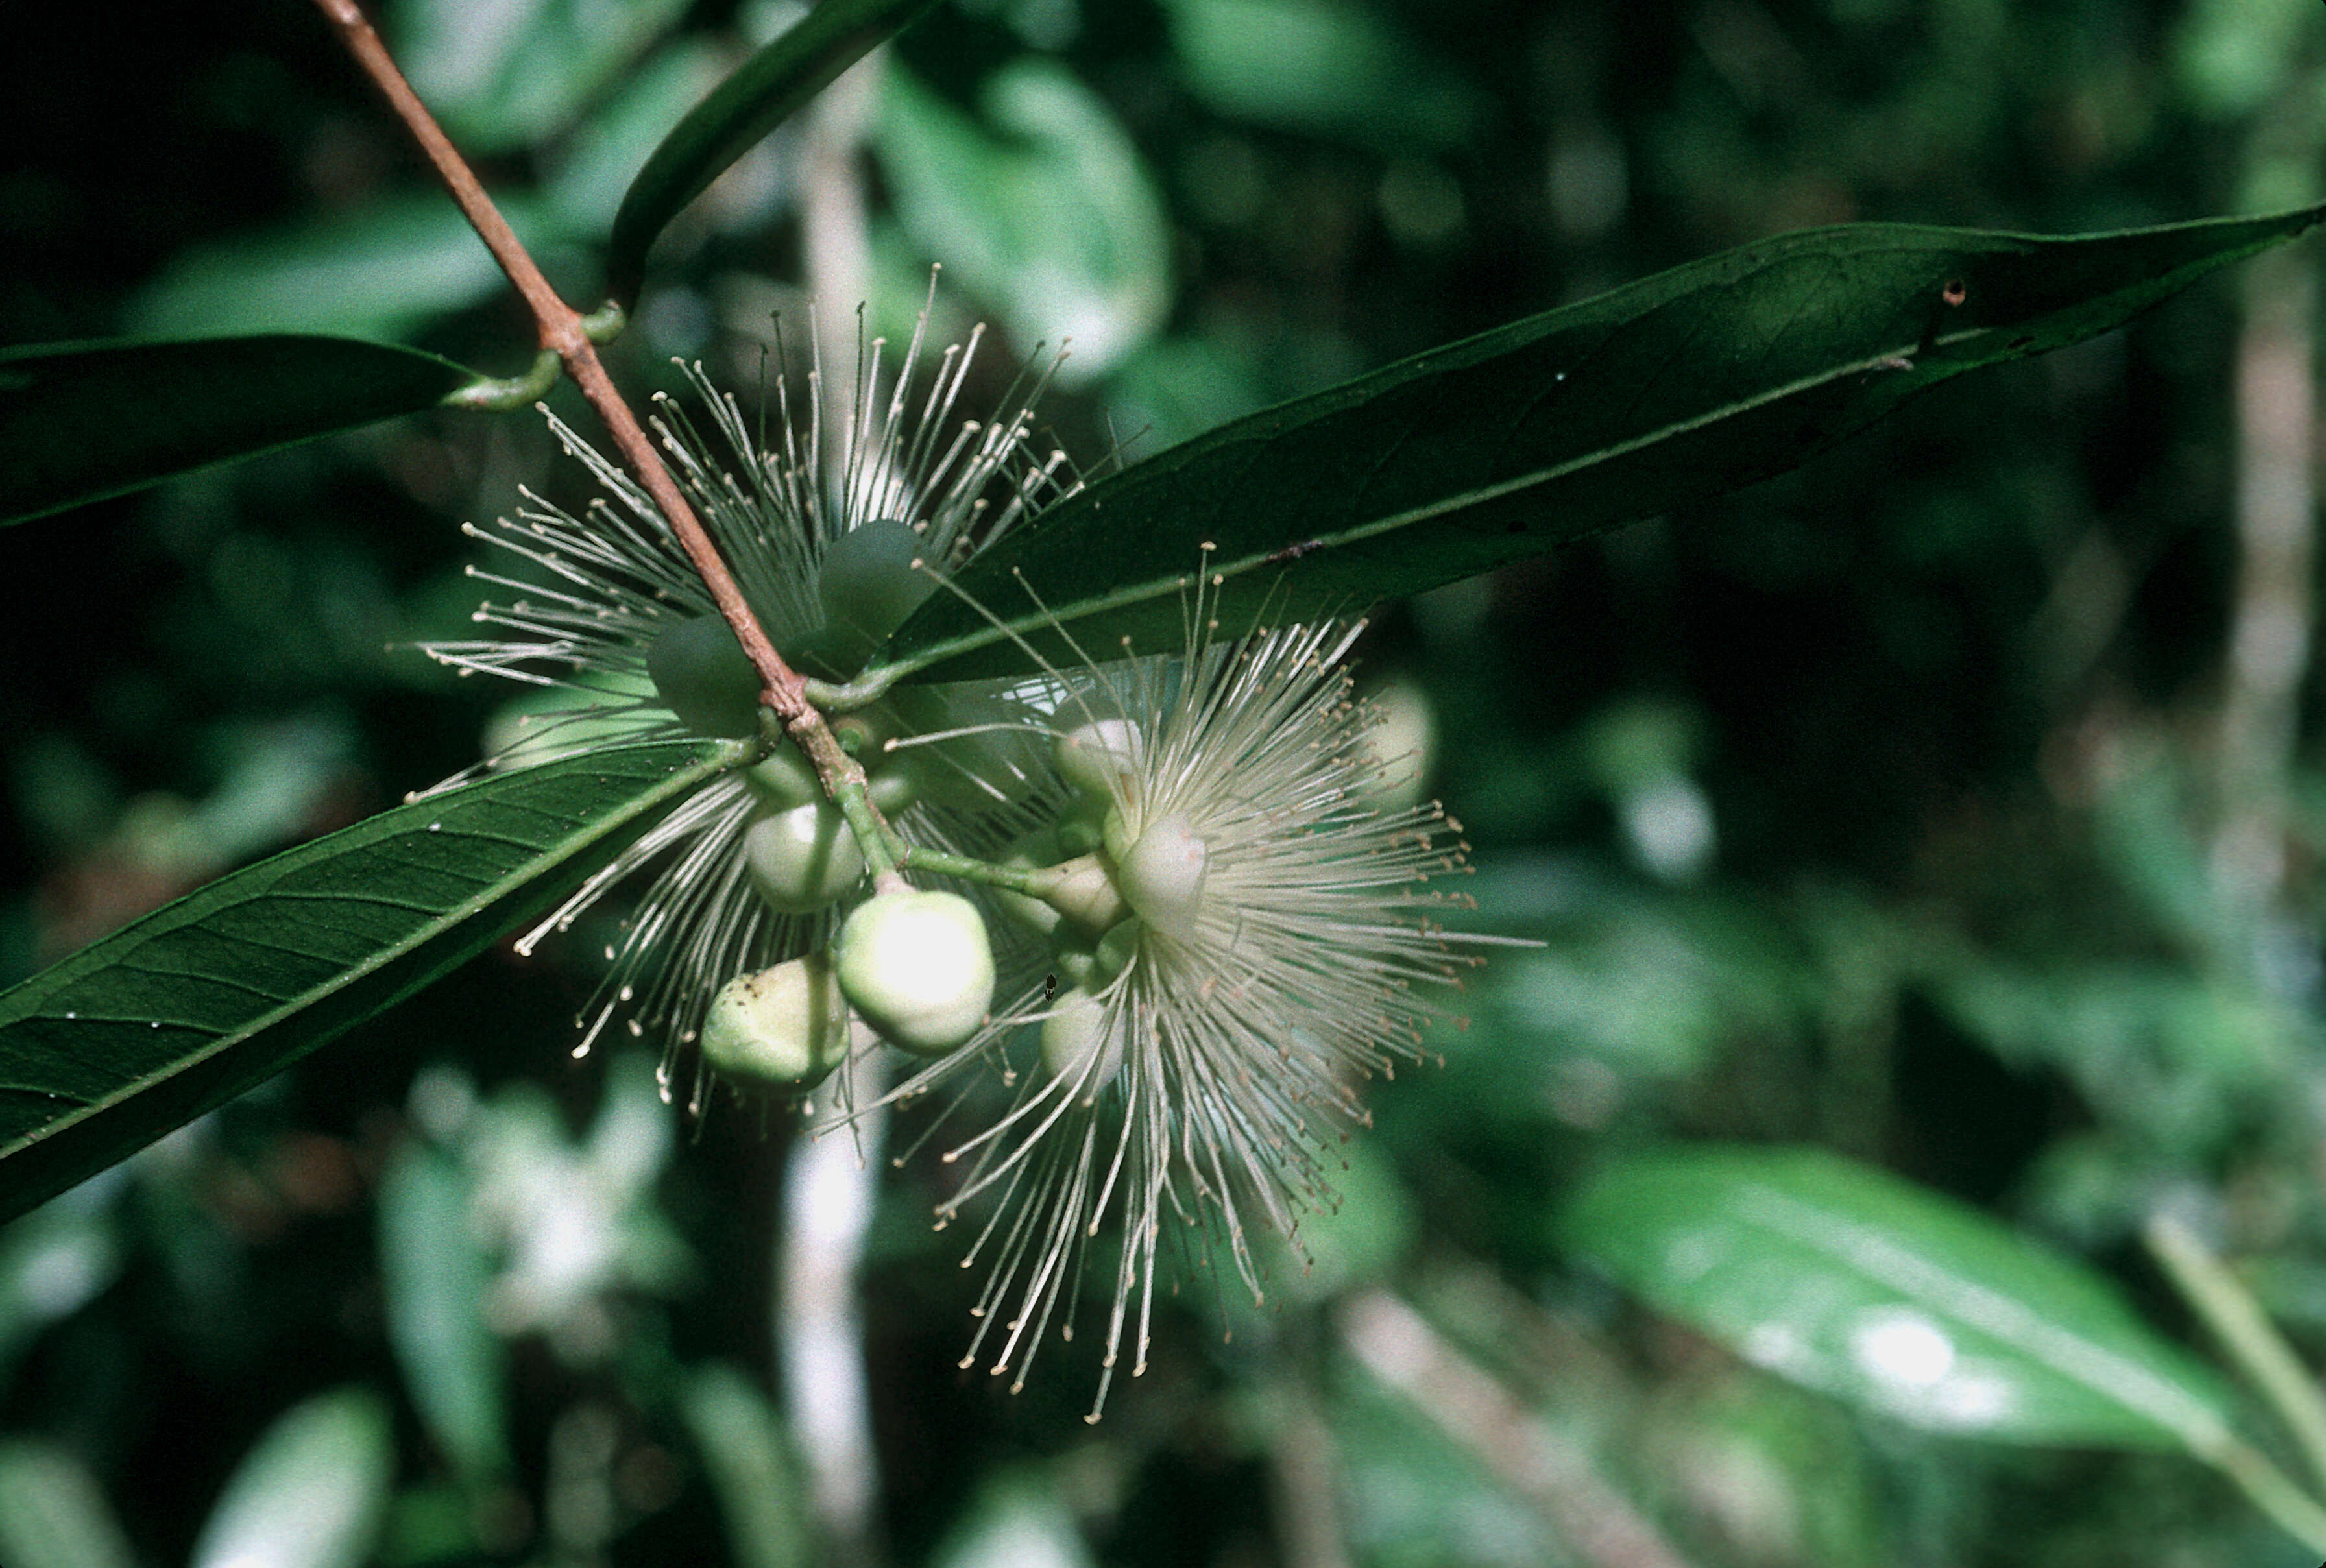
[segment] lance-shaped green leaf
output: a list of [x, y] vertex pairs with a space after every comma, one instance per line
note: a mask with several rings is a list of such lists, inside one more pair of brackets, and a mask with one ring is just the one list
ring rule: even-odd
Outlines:
[[237, 1094], [467, 960], [602, 865], [716, 772], [748, 755], [748, 747], [664, 743], [616, 747], [487, 778], [413, 802], [210, 883], [0, 994], [0, 1220], [18, 1213]]
[[1086, 648], [1168, 651], [1180, 645], [1183, 592], [1199, 561], [1219, 578], [1222, 629], [1360, 609], [1386, 596], [1415, 592], [1791, 469], [1876, 421], [1918, 393], [1969, 369], [2058, 348], [2109, 329], [2210, 272], [2308, 229], [2326, 209], [2253, 219], [2222, 220], [2064, 239], [1878, 224], [1811, 230], [1747, 246], [1419, 356], [1338, 388], [1235, 422], [1092, 486], [1000, 542], [901, 628], [881, 663], [887, 671], [945, 681], [1027, 669], [1012, 631], [1058, 654], [1050, 617], [1068, 624]]
[[1964, 1205], [1818, 1149], [1697, 1148], [1629, 1159], [1598, 1176], [1563, 1212], [1563, 1239], [1661, 1311], [1714, 1336], [1763, 1369], [1921, 1427], [2009, 1442], [2137, 1449], [2177, 1449], [2216, 1459], [2231, 1442], [2224, 1388], [2203, 1366], [2145, 1326], [2105, 1278]]
[[821, 0], [807, 16], [755, 53], [669, 133], [632, 182], [618, 212], [609, 244], [608, 284], [614, 298], [627, 307], [637, 299], [649, 248], [673, 218], [763, 137], [863, 56], [933, 7], [935, 0]]
[[172, 476], [435, 406], [479, 377], [457, 364], [414, 350], [338, 337], [274, 335], [171, 342], [45, 345], [0, 349], [0, 524], [22, 521], [143, 487]]

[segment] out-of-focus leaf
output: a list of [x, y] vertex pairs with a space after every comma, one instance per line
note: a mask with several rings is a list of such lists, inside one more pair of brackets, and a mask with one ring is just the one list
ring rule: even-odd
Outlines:
[[1470, 88], [1455, 72], [1431, 58], [1372, 7], [1345, 0], [1166, 0], [1172, 42], [1194, 95], [1224, 116], [1307, 133], [1333, 135], [1409, 150], [1414, 142], [1442, 147], [1460, 140], [1476, 116]]
[[411, 803], [209, 884], [0, 995], [0, 1219], [21, 1211], [248, 1088], [470, 957], [609, 859], [675, 803], [747, 751], [677, 742], [619, 747], [490, 777]]
[[1933, 988], [1933, 997], [1957, 1025], [2016, 1068], [2053, 1067], [2065, 1072], [2104, 1127], [2137, 1133], [2172, 1156], [2196, 1164], [2213, 1156], [2264, 1100], [2298, 1080], [2309, 1031], [2297, 1013], [2256, 990], [2163, 965], [2098, 965], [2055, 973], [2027, 973], [1996, 962], [1965, 964]]
[[274, 336], [172, 343], [52, 345], [0, 350], [0, 522], [18, 522], [146, 486], [171, 476], [428, 408], [478, 378], [461, 366], [414, 350], [338, 338]]
[[577, 234], [601, 233], [612, 223], [631, 181], [670, 125], [715, 86], [727, 61], [711, 39], [692, 36], [676, 39], [654, 53], [623, 81], [619, 91], [564, 143], [543, 190], [563, 231]]
[[1358, 1562], [1399, 1564], [1458, 1563], [1475, 1568], [1531, 1568], [1568, 1562], [1554, 1529], [1495, 1480], [1475, 1454], [1462, 1448], [1413, 1404], [1367, 1376], [1335, 1378], [1329, 1415], [1350, 1544]]
[[1258, 394], [1245, 367], [1218, 344], [1202, 336], [1154, 339], [1118, 366], [1107, 387], [1113, 415], [1121, 428], [1144, 431], [1160, 447], [1194, 438], [1230, 420], [1257, 412], [1268, 401]]
[[[498, 265], [457, 208], [441, 194], [417, 191], [369, 204], [358, 212], [309, 223], [292, 229], [243, 236], [183, 252], [132, 304], [129, 320], [138, 332], [160, 336], [297, 331], [320, 331], [392, 338], [488, 297], [504, 284]], [[549, 211], [535, 198], [500, 199], [502, 214], [526, 246], [537, 248], [555, 237]]]
[[367, 1561], [392, 1484], [395, 1459], [388, 1413], [376, 1395], [349, 1387], [312, 1399], [279, 1419], [240, 1462], [202, 1530], [191, 1557], [192, 1568], [353, 1568]]
[[132, 1568], [135, 1561], [126, 1538], [93, 1476], [75, 1456], [51, 1444], [14, 1440], [0, 1445], [0, 1563], [9, 1568]]
[[726, 1521], [728, 1545], [740, 1568], [800, 1568], [814, 1560], [814, 1540], [796, 1471], [786, 1450], [780, 1419], [762, 1394], [742, 1372], [721, 1363], [695, 1370], [684, 1387], [681, 1408]]
[[[0, 1229], [0, 1388], [5, 1388], [7, 1375], [20, 1350], [47, 1324], [79, 1309], [113, 1282], [122, 1265], [122, 1250], [108, 1208], [116, 1183], [92, 1183]], [[5, 1552], [0, 1552], [0, 1564], [10, 1561]]]
[[1005, 1471], [987, 1480], [963, 1517], [931, 1560], [935, 1568], [1089, 1568], [1094, 1560], [1053, 1483], [1036, 1472]]
[[1266, 1322], [1285, 1302], [1313, 1303], [1327, 1301], [1390, 1276], [1414, 1245], [1419, 1221], [1416, 1203], [1390, 1157], [1374, 1140], [1356, 1139], [1343, 1146], [1331, 1175], [1332, 1188], [1299, 1222], [1297, 1235], [1288, 1238], [1271, 1230], [1262, 1232], [1252, 1244], [1268, 1288], [1266, 1301], [1256, 1304], [1249, 1293], [1234, 1286], [1218, 1293], [1218, 1307], [1230, 1329], [1270, 1332]]
[[2179, 14], [2172, 60], [2182, 91], [2191, 106], [2206, 115], [2225, 119], [2253, 113], [2278, 93], [2299, 65], [2314, 14], [2301, 0], [2198, 0]]
[[435, 1148], [416, 1142], [405, 1145], [383, 1181], [379, 1199], [379, 1248], [389, 1334], [410, 1396], [441, 1448], [471, 1481], [502, 1474], [509, 1461], [502, 1393], [503, 1347], [484, 1313], [493, 1269], [471, 1220], [471, 1183], [458, 1164]]
[[1765, 1369], [1924, 1428], [2015, 1443], [2219, 1452], [2230, 1424], [2225, 1390], [2205, 1368], [2143, 1325], [2107, 1281], [1971, 1209], [1818, 1149], [1695, 1148], [1633, 1157], [1592, 1181], [1561, 1215], [1562, 1238], [1661, 1310], [1716, 1337]]
[[1013, 631], [1055, 659], [1075, 659], [1049, 623], [1066, 621], [1085, 647], [1176, 650], [1197, 569], [1215, 580], [1220, 629], [1356, 611], [1386, 595], [1412, 593], [1791, 469], [1887, 414], [1913, 394], [1968, 370], [2060, 348], [2111, 329], [2209, 273], [2306, 231], [2326, 209], [2059, 239], [1885, 224], [1817, 229], [1758, 243], [1419, 356], [1338, 388], [1260, 413], [1140, 463], [1055, 506], [979, 556], [953, 593], [935, 596], [898, 631], [882, 662], [889, 672], [945, 681], [1030, 668]]
[[608, 274], [611, 295], [627, 305], [637, 300], [647, 252], [670, 220], [773, 127], [805, 104], [850, 66], [932, 7], [935, 0], [823, 0], [806, 17], [760, 50], [681, 121], [653, 153], [623, 199], [609, 244]]
[[1059, 370], [1062, 381], [1087, 377], [1111, 366], [1159, 328], [1169, 303], [1168, 230], [1160, 199], [1130, 138], [1103, 101], [1063, 68], [1026, 59], [996, 72], [982, 94], [982, 109], [997, 137], [964, 118], [898, 68], [885, 76], [875, 142], [903, 224], [926, 253], [941, 259], [956, 283], [999, 309], [1019, 345], [1071, 343], [1071, 356]]
[[401, 67], [435, 114], [464, 148], [473, 153], [500, 153], [533, 144], [564, 129], [686, 10], [688, 0], [402, 0], [386, 14]]

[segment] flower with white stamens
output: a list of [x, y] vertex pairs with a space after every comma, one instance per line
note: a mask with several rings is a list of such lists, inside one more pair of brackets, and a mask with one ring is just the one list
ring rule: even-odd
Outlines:
[[[701, 412], [664, 400], [654, 424], [678, 478], [765, 631], [800, 668], [843, 679], [927, 596], [936, 579], [1081, 483], [1062, 455], [1031, 446], [1032, 408], [1049, 372], [1019, 376], [990, 421], [955, 413], [982, 330], [942, 354], [924, 378], [925, 313], [898, 369], [884, 374], [881, 341], [859, 339], [854, 394], [838, 417], [825, 413], [824, 372], [813, 341], [804, 390], [777, 376], [771, 428], [760, 429], [695, 366], [687, 369]], [[756, 733], [758, 680], [656, 506], [637, 483], [553, 417], [552, 427], [604, 492], [578, 517], [529, 493], [517, 517], [465, 530], [511, 559], [519, 571], [470, 569], [502, 594], [474, 615], [489, 636], [423, 645], [441, 664], [563, 691], [567, 701], [492, 765], [544, 761], [622, 742]], [[788, 749], [706, 785], [587, 882], [518, 942], [521, 952], [576, 922], [618, 885], [660, 868], [606, 950], [610, 970], [583, 1018], [579, 1056], [619, 1017], [633, 1035], [663, 1034], [666, 1068], [694, 1040], [712, 997], [732, 979], [826, 946], [863, 863], [800, 757]], [[1025, 831], [1040, 747], [1006, 729], [882, 758], [881, 739], [1016, 709], [997, 688], [922, 688], [833, 723], [871, 765], [871, 794], [909, 842], [972, 852], [995, 849]]]
[[[1483, 940], [1447, 934], [1432, 914], [1469, 901], [1426, 885], [1467, 871], [1456, 826], [1434, 805], [1383, 812], [1369, 802], [1381, 766], [1344, 662], [1359, 627], [1321, 624], [1215, 640], [1207, 617], [1217, 579], [1193, 583], [1188, 645], [1179, 658], [1145, 658], [1056, 677], [1051, 728], [1069, 794], [1058, 825], [1029, 839], [1053, 855], [1097, 817], [1097, 849], [1057, 864], [1061, 895], [1003, 901], [1048, 945], [1047, 962], [970, 1046], [901, 1083], [890, 1098], [905, 1101], [956, 1084], [955, 1111], [975, 1099], [968, 1068], [995, 1066], [1012, 1096], [991, 1124], [943, 1152], [963, 1173], [938, 1211], [941, 1227], [966, 1211], [982, 1214], [963, 1265], [987, 1270], [965, 1368], [984, 1355], [1018, 1387], [1054, 1318], [1071, 1340], [1086, 1263], [1112, 1273], [1094, 1421], [1125, 1349], [1142, 1370], [1167, 1235], [1223, 1255], [1256, 1298], [1264, 1287], [1252, 1244], [1263, 1229], [1295, 1239], [1303, 1212], [1333, 1203], [1331, 1146], [1363, 1113], [1360, 1082], [1427, 1053], [1426, 1033]], [[1093, 907], [1087, 889], [1070, 890], [1086, 863], [1095, 863], [1116, 894], [1103, 931], [1058, 910]], [[1119, 1254], [1093, 1252], [1109, 1226], [1122, 1232]]]

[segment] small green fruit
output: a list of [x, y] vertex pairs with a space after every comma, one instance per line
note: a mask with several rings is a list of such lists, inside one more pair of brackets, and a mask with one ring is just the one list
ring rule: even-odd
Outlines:
[[851, 1036], [849, 1010], [828, 956], [819, 953], [779, 964], [759, 973], [737, 976], [718, 991], [706, 1016], [701, 1037], [705, 1064], [730, 1081], [749, 1088], [783, 1089], [804, 1087], [821, 1079], [847, 1056]]
[[867, 868], [861, 849], [836, 807], [823, 800], [786, 810], [760, 812], [746, 829], [742, 841], [746, 872], [754, 889], [771, 909], [783, 914], [808, 914], [829, 906], [858, 886]]
[[1083, 798], [1080, 809], [1070, 809], [1054, 824], [1062, 858], [1068, 858], [1096, 852], [1103, 846], [1103, 821], [1112, 811], [1112, 805], [1103, 797], [1095, 802]]
[[662, 632], [647, 648], [647, 669], [660, 699], [684, 724], [699, 734], [720, 738], [748, 738], [758, 732], [760, 679], [725, 620], [715, 613], [681, 622]]
[[1094, 947], [1087, 979], [1082, 982], [1086, 988], [1108, 986], [1128, 970], [1138, 955], [1144, 923], [1133, 916], [1120, 923], [1104, 933]]
[[879, 894], [854, 911], [843, 923], [833, 949], [840, 984], [851, 1005], [884, 1039], [906, 1051], [934, 1057], [955, 1049], [974, 1035], [990, 1008], [996, 979], [989, 937], [976, 907], [957, 894], [900, 890]]

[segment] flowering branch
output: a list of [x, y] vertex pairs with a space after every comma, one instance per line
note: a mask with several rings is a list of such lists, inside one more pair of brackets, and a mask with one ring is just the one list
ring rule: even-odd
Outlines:
[[526, 303], [535, 319], [542, 350], [554, 355], [606, 424], [622, 458], [653, 498], [763, 683], [760, 700], [810, 760], [831, 793], [864, 782], [864, 773], [832, 736], [797, 673], [789, 667], [766, 634], [722, 558], [597, 356], [591, 328], [610, 326], [603, 318], [587, 318], [560, 299], [449, 138], [411, 87], [355, 0], [315, 0], [350, 51], [424, 152], [454, 199]]

